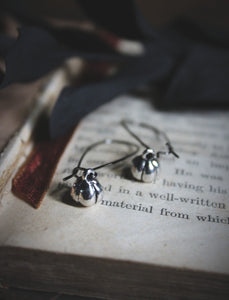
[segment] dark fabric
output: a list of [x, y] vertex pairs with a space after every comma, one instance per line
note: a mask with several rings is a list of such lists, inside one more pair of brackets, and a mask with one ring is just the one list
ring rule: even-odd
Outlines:
[[213, 47], [209, 47], [205, 45], [193, 45], [183, 62], [173, 75], [170, 81], [167, 92], [164, 99], [164, 105], [167, 103], [172, 103], [175, 99], [177, 104], [187, 103], [196, 105], [201, 104], [207, 107], [216, 104], [220, 105], [229, 104], [229, 54], [228, 49], [220, 49]]
[[117, 74], [102, 81], [80, 87], [68, 87], [61, 92], [52, 113], [50, 123], [50, 131], [52, 138], [63, 134], [77, 124], [80, 119], [93, 109], [111, 99], [118, 94], [126, 92], [147, 83], [152, 83], [162, 92], [163, 96], [160, 101], [164, 106], [193, 105], [215, 105], [219, 104], [228, 105], [229, 101], [229, 51], [228, 38], [223, 35], [217, 35], [193, 24], [185, 22], [179, 22], [160, 30], [153, 30], [145, 22], [133, 1], [83, 1], [81, 3], [87, 15], [97, 24], [108, 29], [117, 35], [127, 38], [139, 39], [144, 44], [145, 52], [140, 56], [122, 55], [117, 51], [118, 39], [113, 47], [100, 35], [99, 31], [95, 34], [71, 30], [52, 29], [48, 31], [41, 28], [28, 27], [22, 28], [18, 40], [13, 43], [0, 38], [1, 53], [6, 56], [6, 72], [1, 87], [14, 82], [27, 82], [38, 78], [60, 65], [67, 57], [78, 56], [87, 60], [96, 61], [102, 61], [121, 62], [121, 66]]
[[78, 1], [87, 14], [87, 16], [97, 24], [110, 31], [122, 38], [133, 39], [143, 39], [153, 34], [153, 31], [145, 21], [142, 16], [136, 5], [135, 1], [123, 1], [119, 0], [115, 1], [99, 0], [94, 1], [88, 0], [82, 0]]
[[[46, 31], [40, 28], [30, 27], [25, 27], [20, 30], [18, 39], [13, 43], [10, 44], [7, 39], [0, 39], [0, 48], [3, 49], [3, 55], [5, 52], [6, 72], [0, 87], [1, 88], [15, 82], [28, 82], [39, 78], [57, 67], [67, 58], [77, 56], [89, 60], [97, 61], [112, 60], [117, 59], [122, 56], [116, 53], [112, 50], [98, 51], [98, 47], [93, 48], [88, 46], [88, 41], [86, 41], [84, 49], [81, 41], [77, 50], [75, 46], [74, 48], [65, 47], [61, 44], [51, 35]], [[4, 50], [8, 48], [8, 51]]]
[[[77, 88], [69, 87], [64, 89], [57, 101], [51, 116], [50, 125], [51, 135], [55, 137], [60, 134], [62, 134], [72, 128], [76, 124], [75, 122], [83, 117], [90, 111], [94, 110], [98, 105], [98, 100], [100, 105], [117, 95], [132, 89], [140, 84], [151, 82], [157, 83], [166, 78], [166, 77], [173, 68], [175, 63], [179, 56], [176, 50], [168, 52], [167, 49], [163, 49], [163, 46], [156, 45], [152, 44], [147, 45], [147, 50], [146, 54], [123, 67], [117, 75], [98, 83], [92, 84]], [[65, 118], [66, 114], [69, 118]]]
[[4, 34], [0, 34], [0, 57], [5, 57], [9, 50], [11, 48], [15, 41], [15, 39], [8, 36]]

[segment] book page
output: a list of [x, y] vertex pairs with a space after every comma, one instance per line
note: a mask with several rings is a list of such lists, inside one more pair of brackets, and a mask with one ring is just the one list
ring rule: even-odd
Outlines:
[[[0, 226], [5, 229], [0, 231], [0, 244], [6, 246], [14, 246], [95, 257], [100, 257], [197, 270], [225, 273], [229, 273], [229, 196], [229, 114], [225, 112], [195, 112], [191, 113], [159, 112], [154, 109], [150, 101], [127, 95], [124, 95], [103, 106], [86, 117], [78, 126], [58, 166], [50, 187], [40, 207], [37, 211], [10, 193], [10, 182], [6, 188], [0, 209]], [[129, 173], [131, 159], [124, 161], [116, 166], [99, 169], [97, 178], [104, 189], [103, 200], [93, 207], [84, 207], [74, 202], [70, 195], [70, 190], [75, 178], [64, 182], [63, 177], [70, 175], [86, 147], [105, 138], [116, 139], [137, 143], [119, 123], [123, 118], [139, 122], [145, 122], [162, 130], [167, 134], [180, 158], [176, 158], [171, 155], [160, 157], [161, 171], [155, 183], [145, 183], [134, 180]], [[121, 157], [130, 151], [129, 147], [111, 144], [97, 147], [88, 153], [80, 166], [93, 168], [101, 164]], [[143, 140], [157, 151], [164, 149], [164, 142], [157, 139], [152, 131], [134, 126], [133, 129]], [[139, 155], [145, 149], [140, 145]]]

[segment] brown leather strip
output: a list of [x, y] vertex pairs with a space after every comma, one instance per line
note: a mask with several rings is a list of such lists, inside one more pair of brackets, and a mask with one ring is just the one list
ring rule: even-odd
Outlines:
[[35, 208], [39, 207], [46, 192], [49, 186], [52, 177], [55, 170], [60, 157], [64, 150], [69, 140], [70, 140], [71, 134], [69, 134], [55, 140], [43, 141], [39, 142], [34, 148], [32, 152], [23, 165], [22, 165], [13, 179], [12, 184], [12, 190], [15, 195], [26, 202], [31, 205]]

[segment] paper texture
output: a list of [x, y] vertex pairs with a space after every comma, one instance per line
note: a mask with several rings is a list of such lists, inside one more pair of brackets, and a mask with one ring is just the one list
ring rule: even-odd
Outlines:
[[[10, 183], [6, 186], [0, 205], [0, 244], [6, 246], [14, 246], [95, 257], [102, 257], [175, 267], [223, 273], [229, 273], [229, 213], [228, 209], [229, 177], [229, 114], [222, 112], [181, 113], [159, 112], [155, 111], [151, 103], [146, 100], [130, 96], [122, 96], [105, 105], [85, 118], [76, 131], [59, 164], [49, 190], [40, 208], [36, 210], [12, 195]], [[143, 183], [128, 178], [128, 166], [132, 160], [122, 163], [116, 168], [106, 167], [98, 171], [98, 180], [104, 187], [104, 200], [95, 206], [86, 208], [75, 204], [69, 194], [69, 189], [74, 182], [74, 178], [64, 183], [62, 178], [70, 174], [76, 165], [85, 147], [104, 138], [120, 139], [136, 142], [119, 123], [124, 118], [148, 123], [166, 132], [180, 158], [169, 156], [160, 158], [161, 170], [160, 175], [155, 184]], [[82, 164], [83, 167], [94, 167], [104, 162], [118, 158], [129, 151], [125, 146], [106, 145], [95, 149], [88, 154]], [[134, 128], [144, 141], [157, 150], [163, 149], [163, 142], [157, 140], [150, 130]], [[140, 152], [144, 150], [142, 146]]]

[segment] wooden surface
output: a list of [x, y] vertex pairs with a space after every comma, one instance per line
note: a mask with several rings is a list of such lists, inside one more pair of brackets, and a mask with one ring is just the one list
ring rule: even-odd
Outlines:
[[6, 288], [0, 288], [0, 299], [3, 300], [32, 300], [30, 299], [37, 300], [87, 300], [92, 300], [97, 298], [95, 298], [78, 296], [55, 293], [36, 291], [26, 290], [14, 288], [10, 288], [4, 287]]

